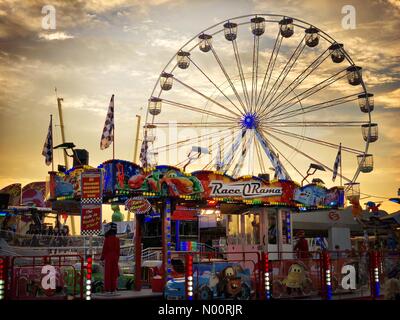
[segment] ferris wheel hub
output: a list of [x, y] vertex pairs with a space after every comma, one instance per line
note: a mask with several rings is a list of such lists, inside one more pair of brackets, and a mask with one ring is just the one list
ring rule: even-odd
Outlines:
[[257, 113], [253, 112], [246, 112], [242, 117], [240, 121], [241, 124], [244, 129], [255, 129], [258, 127], [259, 123], [259, 119]]

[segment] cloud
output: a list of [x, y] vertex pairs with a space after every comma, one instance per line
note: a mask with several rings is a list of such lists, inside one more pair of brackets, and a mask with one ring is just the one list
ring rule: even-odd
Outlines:
[[388, 109], [395, 108], [400, 108], [400, 88], [395, 90], [394, 90], [385, 94], [378, 95], [375, 97], [376, 103], [384, 106], [384, 108], [390, 108]]
[[53, 33], [39, 33], [38, 37], [41, 39], [52, 41], [53, 40], [60, 40], [73, 39], [74, 37], [74, 36], [64, 32], [55, 32]]

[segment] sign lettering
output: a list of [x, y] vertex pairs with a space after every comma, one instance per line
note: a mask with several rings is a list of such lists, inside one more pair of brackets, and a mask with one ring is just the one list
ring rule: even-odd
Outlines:
[[265, 197], [278, 196], [282, 195], [282, 187], [270, 187], [264, 186], [261, 182], [252, 180], [252, 181], [243, 182], [231, 183], [226, 184], [218, 180], [214, 180], [210, 182], [209, 186], [211, 190], [210, 196], [217, 197], [237, 197], [250, 198]]
[[46, 265], [44, 266], [43, 266], [41, 271], [42, 275], [44, 275], [41, 282], [42, 288], [45, 290], [55, 290], [56, 288], [56, 268], [50, 265]]

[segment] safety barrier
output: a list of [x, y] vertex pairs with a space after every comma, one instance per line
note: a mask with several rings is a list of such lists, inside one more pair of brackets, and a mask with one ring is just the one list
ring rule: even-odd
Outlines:
[[[326, 251], [303, 254], [285, 252], [282, 256], [293, 257], [288, 259], [270, 260], [267, 253], [251, 252], [234, 252], [244, 256], [240, 259], [226, 260], [212, 258], [208, 259], [201, 258], [199, 253], [185, 253], [185, 265], [184, 286], [174, 285], [174, 280], [166, 285], [166, 299], [173, 297], [175, 291], [184, 290], [184, 299], [213, 299], [217, 298], [226, 299], [313, 299], [317, 300], [364, 299], [382, 299], [382, 283], [386, 280], [400, 275], [400, 257], [398, 253], [390, 255], [372, 250], [364, 253], [354, 253], [338, 251]], [[236, 294], [224, 294], [223, 288], [227, 289], [226, 283], [232, 283]], [[245, 295], [246, 285], [250, 289], [251, 295]], [[257, 255], [257, 259], [251, 258], [246, 258], [253, 255]], [[242, 285], [243, 292], [239, 292]]]
[[[235, 252], [235, 254], [240, 254], [240, 258], [227, 260], [219, 258], [217, 253], [213, 252], [186, 252], [180, 254], [184, 259], [184, 273], [181, 277], [168, 281], [164, 290], [164, 294], [167, 299], [209, 300], [212, 299], [235, 299], [240, 300], [259, 299], [261, 295], [260, 287], [261, 279], [260, 266], [262, 265], [260, 252]], [[256, 259], [252, 259], [255, 255]]]
[[83, 299], [83, 281], [82, 270], [84, 270], [84, 261], [81, 255], [54, 255], [52, 256], [27, 256], [9, 257], [9, 271], [7, 278], [10, 282], [7, 288], [7, 297], [11, 299], [22, 300], [45, 299]]

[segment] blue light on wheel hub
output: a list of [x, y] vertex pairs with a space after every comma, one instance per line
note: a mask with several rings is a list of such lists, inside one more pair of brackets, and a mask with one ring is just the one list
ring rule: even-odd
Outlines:
[[240, 122], [243, 128], [248, 129], [253, 129], [257, 128], [258, 124], [258, 117], [256, 113], [248, 113], [244, 114]]

